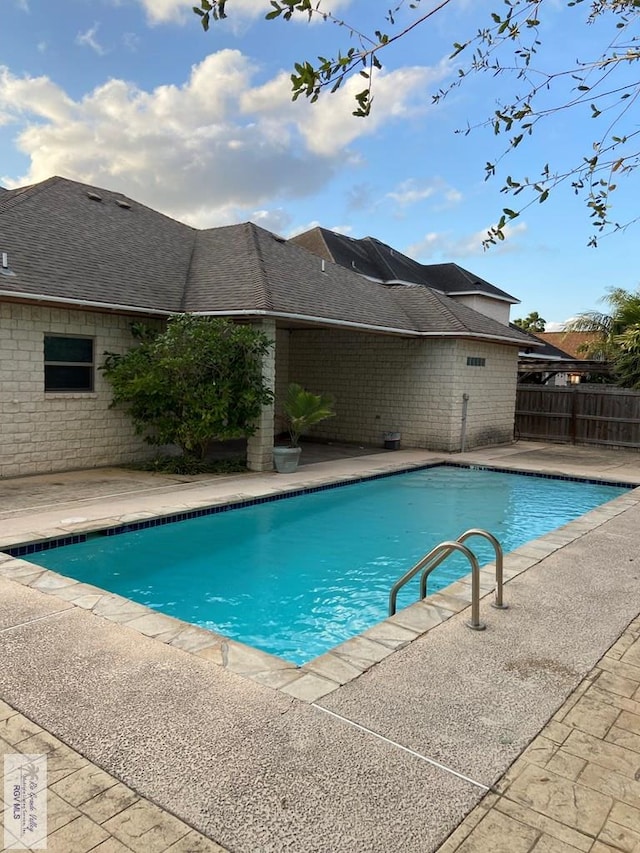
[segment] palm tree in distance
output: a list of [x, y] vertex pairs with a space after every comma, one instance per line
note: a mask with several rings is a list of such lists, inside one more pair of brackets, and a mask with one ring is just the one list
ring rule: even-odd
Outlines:
[[625, 334], [628, 329], [640, 324], [640, 289], [636, 292], [631, 292], [619, 287], [611, 287], [600, 301], [608, 304], [610, 312], [587, 311], [580, 314], [564, 326], [566, 332], [588, 332], [595, 333], [594, 339], [581, 345], [580, 350], [587, 358], [614, 361], [620, 354], [620, 341], [615, 340]]
[[593, 340], [583, 344], [579, 348], [585, 357], [607, 361], [611, 363], [616, 384], [623, 387], [640, 389], [640, 288], [634, 293], [618, 287], [612, 287], [601, 300], [607, 303], [610, 309], [609, 313], [594, 311], [583, 312], [565, 326], [565, 332], [588, 332], [595, 333]]

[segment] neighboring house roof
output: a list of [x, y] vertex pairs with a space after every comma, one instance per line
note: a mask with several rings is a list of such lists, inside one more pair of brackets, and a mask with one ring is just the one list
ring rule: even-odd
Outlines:
[[[520, 354], [522, 358], [541, 358], [545, 360], [567, 360], [572, 361], [576, 359], [571, 354], [548, 342], [543, 340], [540, 333], [536, 334], [521, 329], [519, 330], [531, 340], [532, 344], [536, 344], [536, 348], [532, 350], [526, 350]], [[513, 328], [520, 328], [515, 324], [509, 324]]]
[[516, 298], [454, 263], [434, 264], [422, 264], [372, 237], [357, 239], [320, 227], [316, 227], [289, 240], [314, 253], [373, 280], [387, 284], [409, 283], [430, 287], [446, 294], [480, 294], [514, 304], [520, 302]]
[[547, 343], [559, 347], [571, 357], [575, 359], [587, 359], [583, 346], [600, 340], [598, 333], [592, 332], [584, 332], [560, 331], [558, 332], [543, 332], [538, 334], [539, 339]]
[[204, 230], [189, 227], [117, 193], [60, 178], [52, 178], [39, 184], [0, 194], [0, 250], [8, 254], [10, 275], [0, 275], [0, 296], [113, 309], [129, 309], [164, 314], [184, 311], [206, 314], [285, 317], [298, 322], [326, 323], [404, 334], [482, 338], [523, 346], [523, 334], [423, 286], [385, 286], [371, 283], [353, 271], [321, 260], [310, 252], [251, 223]]

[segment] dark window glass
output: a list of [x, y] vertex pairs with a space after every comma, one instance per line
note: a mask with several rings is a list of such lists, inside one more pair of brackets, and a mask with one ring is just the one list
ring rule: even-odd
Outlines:
[[45, 362], [77, 362], [93, 364], [93, 340], [88, 338], [60, 337], [56, 336], [45, 336], [44, 345], [44, 354]]
[[52, 391], [69, 392], [80, 391], [93, 391], [93, 367], [45, 365], [45, 391]]
[[93, 339], [85, 338], [54, 336], [45, 335], [44, 342], [45, 392], [93, 392], [94, 375], [93, 356]]
[[475, 366], [484, 367], [486, 363], [486, 359], [483, 357], [467, 357], [467, 366]]

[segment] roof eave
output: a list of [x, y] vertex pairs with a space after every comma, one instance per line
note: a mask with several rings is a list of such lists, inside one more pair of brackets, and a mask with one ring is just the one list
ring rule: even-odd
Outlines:
[[13, 299], [22, 302], [46, 303], [50, 305], [54, 304], [63, 307], [68, 307], [94, 309], [99, 311], [135, 313], [140, 313], [148, 315], [169, 316], [176, 313], [180, 313], [179, 310], [173, 311], [145, 306], [137, 306], [78, 299], [68, 297], [52, 296], [34, 293], [0, 290], [0, 298]]

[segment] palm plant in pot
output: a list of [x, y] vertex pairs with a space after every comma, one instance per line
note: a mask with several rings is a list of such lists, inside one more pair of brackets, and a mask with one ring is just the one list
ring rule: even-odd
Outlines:
[[286, 399], [284, 405], [284, 413], [290, 441], [288, 446], [274, 446], [274, 464], [278, 473], [291, 473], [296, 472], [301, 452], [299, 442], [301, 436], [319, 422], [335, 415], [333, 408], [333, 400], [329, 395], [312, 393], [296, 383], [291, 383], [288, 387]]

